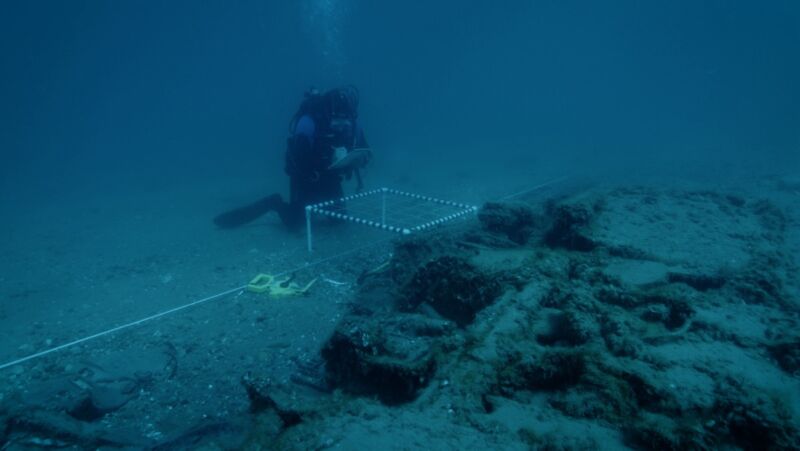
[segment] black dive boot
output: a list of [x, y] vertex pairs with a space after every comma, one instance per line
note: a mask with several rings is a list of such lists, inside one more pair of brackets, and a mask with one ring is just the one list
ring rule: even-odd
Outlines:
[[221, 214], [215, 217], [213, 222], [219, 227], [225, 229], [235, 228], [249, 223], [257, 219], [270, 211], [279, 210], [284, 203], [279, 194], [274, 194], [256, 202]]

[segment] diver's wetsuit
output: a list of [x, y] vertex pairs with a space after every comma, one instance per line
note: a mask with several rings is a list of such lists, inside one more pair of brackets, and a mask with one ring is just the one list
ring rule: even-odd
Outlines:
[[[361, 189], [360, 168], [369, 161], [369, 153], [364, 135], [357, 122], [358, 93], [355, 87], [347, 86], [321, 94], [315, 90], [310, 91], [290, 123], [290, 135], [287, 145], [285, 171], [290, 178], [290, 198], [288, 202], [284, 201], [279, 194], [274, 194], [251, 204], [222, 213], [214, 218], [214, 222], [219, 228], [228, 229], [238, 227], [253, 221], [270, 211], [276, 211], [286, 226], [294, 230], [303, 224], [305, 206], [343, 197], [342, 177], [350, 178], [355, 173]], [[338, 159], [357, 148], [364, 148], [361, 152], [344, 161]], [[335, 170], [328, 170], [336, 159], [339, 164]], [[336, 205], [340, 210], [345, 205]]]
[[290, 198], [288, 204], [276, 194], [266, 199], [278, 213], [285, 225], [291, 229], [296, 229], [303, 224], [305, 206], [343, 197], [343, 192], [341, 184], [343, 175], [349, 179], [352, 174], [326, 170], [334, 161], [334, 148], [343, 147], [350, 151], [356, 148], [366, 148], [367, 144], [362, 130], [355, 119], [355, 111], [351, 112], [349, 118], [336, 117], [327, 108], [321, 111], [310, 111], [299, 116], [296, 120], [287, 145], [285, 171], [290, 178]]

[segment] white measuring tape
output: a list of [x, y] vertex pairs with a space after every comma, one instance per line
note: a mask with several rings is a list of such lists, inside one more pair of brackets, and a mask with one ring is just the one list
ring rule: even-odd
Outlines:
[[[148, 316], [132, 322], [128, 323], [45, 350], [0, 365], [0, 370], [40, 357], [95, 339], [177, 312], [200, 304], [221, 298], [226, 296], [246, 289], [247, 285], [242, 285], [204, 298]], [[307, 268], [313, 267], [346, 255], [355, 252], [377, 245], [395, 238], [393, 237], [381, 240], [325, 258], [276, 274], [275, 277], [279, 277]]]
[[[204, 298], [148, 316], [132, 322], [128, 323], [91, 335], [62, 344], [0, 365], [1, 370], [77, 345], [95, 339], [157, 319], [186, 309], [194, 306], [215, 300], [245, 289], [248, 285], [243, 285]], [[379, 244], [395, 239], [395, 235], [391, 237], [380, 240], [328, 257], [274, 275], [279, 277], [293, 272], [312, 267]], [[569, 177], [560, 177], [520, 192], [500, 198], [500, 200], [506, 200], [520, 196], [567, 179]], [[467, 205], [452, 203], [458, 206]], [[395, 194], [407, 194], [401, 192]]]

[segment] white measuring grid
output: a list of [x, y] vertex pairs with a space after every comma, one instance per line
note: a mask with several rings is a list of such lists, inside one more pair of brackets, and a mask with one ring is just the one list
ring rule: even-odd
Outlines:
[[384, 187], [320, 203], [307, 206], [305, 210], [306, 214], [307, 247], [309, 252], [313, 252], [312, 215], [319, 215], [404, 235], [421, 232], [466, 215], [478, 213], [478, 206], [450, 201]]

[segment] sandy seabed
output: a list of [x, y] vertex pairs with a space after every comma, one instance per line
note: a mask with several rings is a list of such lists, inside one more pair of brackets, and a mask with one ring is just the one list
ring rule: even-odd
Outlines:
[[[756, 179], [746, 186], [690, 182], [626, 184], [578, 183], [483, 206], [477, 220], [462, 221], [441, 232], [394, 241], [351, 225], [321, 225], [317, 255], [306, 254], [304, 237], [283, 232], [273, 217], [232, 233], [213, 230], [206, 221], [219, 209], [246, 198], [220, 199], [216, 206], [194, 200], [155, 210], [139, 198], [126, 203], [125, 214], [87, 205], [78, 216], [41, 211], [39, 220], [56, 215], [65, 219], [24, 233], [6, 256], [1, 311], [4, 362], [241, 285], [256, 273], [292, 269], [297, 282], [320, 278], [307, 297], [274, 299], [244, 291], [4, 370], [0, 391], [5, 449], [40, 447], [207, 449], [227, 448], [324, 449], [737, 449], [798, 447], [800, 340], [798, 333], [800, 218], [798, 187], [787, 177]], [[466, 183], [443, 192], [399, 178], [396, 187], [465, 201]], [[377, 244], [310, 267], [304, 266], [372, 242]]]

